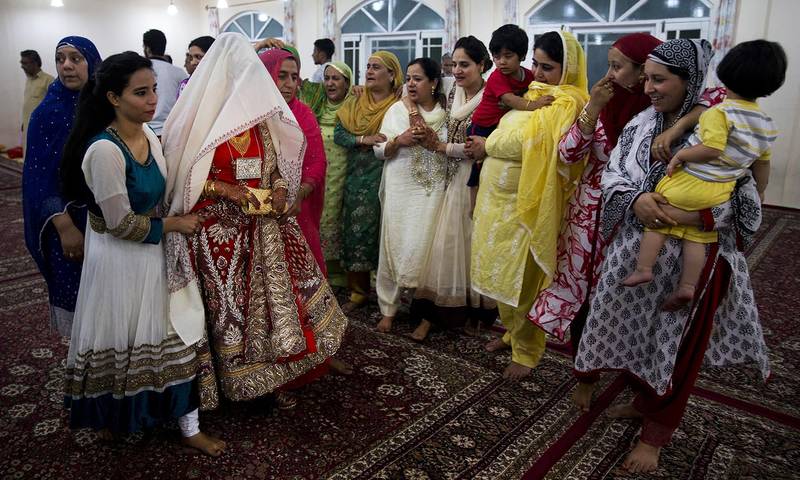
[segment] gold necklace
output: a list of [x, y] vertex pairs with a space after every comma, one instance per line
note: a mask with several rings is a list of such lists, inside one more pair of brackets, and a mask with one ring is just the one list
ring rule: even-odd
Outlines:
[[244, 156], [249, 148], [251, 141], [251, 135], [249, 129], [241, 134], [233, 137], [229, 139], [229, 142], [240, 155]]

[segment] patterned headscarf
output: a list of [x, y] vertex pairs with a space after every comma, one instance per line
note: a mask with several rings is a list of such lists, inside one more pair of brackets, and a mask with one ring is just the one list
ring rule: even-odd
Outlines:
[[[711, 44], [705, 40], [674, 39], [666, 42], [656, 47], [647, 59], [665, 66], [682, 69], [688, 73], [688, 79], [686, 89], [686, 96], [682, 105], [675, 118], [679, 119], [691, 110], [697, 103], [705, 84], [707, 70], [713, 55]], [[661, 132], [664, 127], [662, 114], [656, 131]]]
[[[373, 100], [369, 86], [361, 96], [352, 98], [344, 103], [337, 113], [338, 118], [346, 130], [355, 135], [373, 135], [379, 131], [385, 113], [398, 99], [392, 94], [378, 103]], [[376, 51], [370, 55], [370, 58], [376, 58], [388, 69], [393, 72], [392, 87], [396, 89], [403, 84], [403, 72], [399, 61], [393, 53], [386, 51]]]

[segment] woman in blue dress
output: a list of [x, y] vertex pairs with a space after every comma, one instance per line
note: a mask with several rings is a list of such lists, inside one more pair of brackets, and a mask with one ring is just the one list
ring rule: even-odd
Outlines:
[[23, 207], [26, 245], [36, 263], [48, 286], [51, 326], [66, 337], [70, 333], [80, 279], [86, 217], [86, 206], [75, 202], [67, 202], [62, 196], [59, 185], [59, 165], [63, 149], [73, 123], [80, 91], [100, 63], [101, 58], [94, 44], [84, 37], [70, 36], [62, 39], [57, 45], [55, 56], [58, 79], [52, 83], [45, 98], [31, 115], [28, 132], [26, 159], [23, 169]]
[[170, 325], [165, 261], [162, 237], [167, 232], [193, 233], [200, 228], [201, 217], [194, 215], [159, 218], [158, 213], [165, 187], [165, 163], [158, 138], [146, 124], [154, 116], [157, 100], [151, 61], [131, 51], [107, 58], [83, 89], [74, 127], [66, 143], [61, 170], [63, 192], [66, 199], [88, 204], [89, 226], [86, 230], [83, 270], [76, 306], [67, 361], [65, 404], [70, 410], [70, 425], [74, 428], [90, 427], [101, 432], [103, 438], [132, 432], [178, 418], [184, 443], [213, 456], [220, 455], [225, 447], [223, 442], [200, 432], [197, 408], [196, 357], [193, 346], [185, 344]]

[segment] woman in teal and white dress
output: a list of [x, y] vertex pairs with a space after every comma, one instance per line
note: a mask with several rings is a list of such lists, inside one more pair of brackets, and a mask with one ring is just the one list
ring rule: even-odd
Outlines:
[[155, 77], [150, 60], [131, 51], [106, 58], [83, 89], [74, 126], [66, 145], [61, 170], [64, 193], [69, 199], [88, 203], [90, 220], [86, 233], [83, 272], [79, 289], [67, 362], [65, 406], [70, 409], [70, 427], [76, 428], [90, 427], [99, 432], [101, 438], [110, 439], [116, 434], [126, 434], [176, 419], [180, 425], [184, 443], [212, 456], [219, 456], [225, 448], [224, 442], [201, 433], [199, 427], [195, 379], [197, 364], [194, 348], [184, 343], [169, 323], [165, 257], [161, 240], [164, 233], [174, 231], [188, 234], [199, 228], [200, 218], [195, 215], [159, 218], [157, 212], [165, 187], [165, 163], [158, 138], [146, 124], [152, 117], [156, 108]]

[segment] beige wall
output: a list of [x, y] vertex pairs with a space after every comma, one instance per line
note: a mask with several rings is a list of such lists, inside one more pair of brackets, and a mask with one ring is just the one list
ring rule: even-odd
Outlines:
[[759, 102], [763, 109], [773, 117], [781, 133], [774, 148], [770, 181], [765, 200], [769, 204], [800, 208], [800, 38], [797, 34], [797, 20], [800, 16], [800, 2], [796, 0], [740, 0], [735, 41], [739, 42], [760, 38], [780, 42], [786, 51], [789, 60], [786, 81], [783, 87], [772, 96]]
[[113, 1], [109, 0], [64, 0], [65, 7], [55, 8], [49, 6], [49, 0], [0, 0], [0, 98], [4, 99], [0, 107], [0, 144], [18, 145], [21, 111], [25, 77], [19, 66], [19, 51], [26, 49], [36, 49], [42, 58], [44, 70], [55, 76], [54, 49], [60, 39], [69, 35], [79, 35], [92, 39], [103, 57], [127, 50], [142, 52], [142, 35], [147, 29], [156, 28], [165, 32], [168, 40], [167, 51], [173, 58], [175, 64], [182, 66], [186, 48], [192, 39], [207, 32], [206, 15], [198, 0], [175, 0], [175, 4], [179, 9], [179, 15], [170, 16], [165, 12], [169, 1], [161, 0]]

